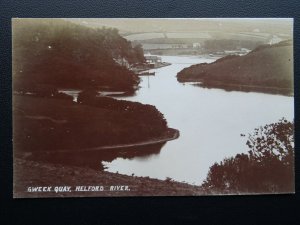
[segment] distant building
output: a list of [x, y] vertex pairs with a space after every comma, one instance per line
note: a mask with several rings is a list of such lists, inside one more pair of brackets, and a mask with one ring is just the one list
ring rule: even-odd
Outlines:
[[241, 55], [239, 56], [247, 54], [252, 51], [246, 48], [241, 48], [238, 50], [225, 50], [224, 53], [226, 55]]
[[156, 44], [148, 43], [143, 43], [142, 46], [144, 50], [165, 49], [182, 49], [192, 47], [192, 45], [186, 44], [181, 44], [167, 43], [169, 44], [163, 43], [154, 43]]
[[188, 45], [186, 44], [174, 44], [173, 43], [172, 48], [175, 49], [188, 48]]
[[274, 35], [269, 39], [269, 43], [270, 45], [278, 43], [282, 41], [282, 39], [275, 35]]
[[245, 53], [246, 54], [252, 51], [246, 48], [242, 48], [240, 49], [241, 53]]
[[155, 43], [157, 44], [147, 43], [143, 43], [142, 45], [144, 50], [148, 50], [159, 49], [170, 49], [174, 46], [171, 44], [163, 44]]
[[192, 46], [194, 48], [200, 48], [201, 46], [201, 44], [199, 43], [193, 43]]
[[151, 56], [145, 56], [146, 62], [150, 64], [162, 63], [160, 62], [162, 62], [161, 57], [155, 56], [149, 55]]

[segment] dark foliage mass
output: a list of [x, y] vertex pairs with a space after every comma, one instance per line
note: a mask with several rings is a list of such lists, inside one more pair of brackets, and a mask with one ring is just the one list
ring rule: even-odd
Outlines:
[[117, 29], [104, 28], [100, 29], [95, 29], [75, 24], [58, 19], [42, 19], [38, 20], [34, 19], [25, 19], [21, 20], [15, 19], [13, 23], [13, 70], [14, 90], [23, 91], [29, 91], [41, 85], [51, 85], [60, 88], [84, 88], [87, 86], [102, 87], [104, 86], [117, 89], [130, 89], [139, 82], [139, 78], [125, 67], [124, 62], [128, 65], [144, 62], [143, 51], [140, 46], [132, 47], [131, 43], [119, 35]]
[[212, 193], [261, 193], [294, 192], [294, 123], [290, 122], [285, 119], [281, 119], [279, 122], [266, 125], [262, 127], [255, 129], [254, 133], [249, 135], [249, 138], [247, 144], [250, 149], [248, 154], [239, 154], [234, 157], [227, 158], [222, 161], [211, 166], [207, 177], [202, 186], [205, 191]]
[[265, 45], [258, 47], [248, 54], [243, 56], [228, 56], [209, 64], [206, 63], [194, 65], [184, 69], [177, 74], [177, 78], [179, 82], [193, 81], [197, 82], [198, 81], [202, 82], [204, 86], [210, 87], [226, 85], [237, 86], [242, 86], [250, 88], [261, 87], [268, 89], [281, 90], [284, 92], [289, 91], [290, 94], [293, 90], [293, 46], [290, 40], [273, 45]]
[[167, 123], [162, 114], [153, 106], [134, 102], [124, 101], [103, 97], [91, 98], [92, 94], [80, 94], [80, 103], [76, 103], [68, 99], [47, 98], [17, 95], [14, 96], [14, 147], [18, 153], [31, 152], [56, 151], [62, 149], [80, 149], [110, 145], [126, 144], [140, 142], [160, 138], [167, 129]]

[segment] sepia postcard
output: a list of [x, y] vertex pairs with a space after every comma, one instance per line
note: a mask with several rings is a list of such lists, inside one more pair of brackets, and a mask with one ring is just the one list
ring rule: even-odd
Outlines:
[[12, 20], [13, 90], [13, 155], [14, 179], [13, 190], [14, 198], [141, 196], [186, 196], [260, 194], [295, 193], [294, 164], [294, 87], [293, 56], [293, 18], [175, 18], [171, 19], [149, 18], [111, 18], [107, 19], [93, 18], [16, 18]]

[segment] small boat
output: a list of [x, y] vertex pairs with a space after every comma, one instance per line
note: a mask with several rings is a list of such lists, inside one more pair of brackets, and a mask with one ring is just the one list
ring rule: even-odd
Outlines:
[[151, 72], [147, 71], [145, 72], [141, 72], [137, 75], [140, 76], [155, 76], [155, 72]]

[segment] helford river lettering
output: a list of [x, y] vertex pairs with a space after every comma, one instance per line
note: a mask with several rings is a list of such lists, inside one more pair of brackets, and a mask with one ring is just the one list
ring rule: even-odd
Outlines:
[[130, 191], [129, 187], [127, 186], [122, 185], [120, 186], [110, 186], [110, 191]]
[[75, 191], [80, 192], [93, 192], [109, 190], [110, 191], [130, 191], [130, 190], [129, 186], [123, 185], [113, 185], [115, 186], [110, 186], [106, 187], [102, 186], [77, 186], [75, 187]]
[[75, 191], [80, 192], [88, 192], [92, 191], [90, 192], [100, 191], [104, 191], [104, 186], [76, 186]]

